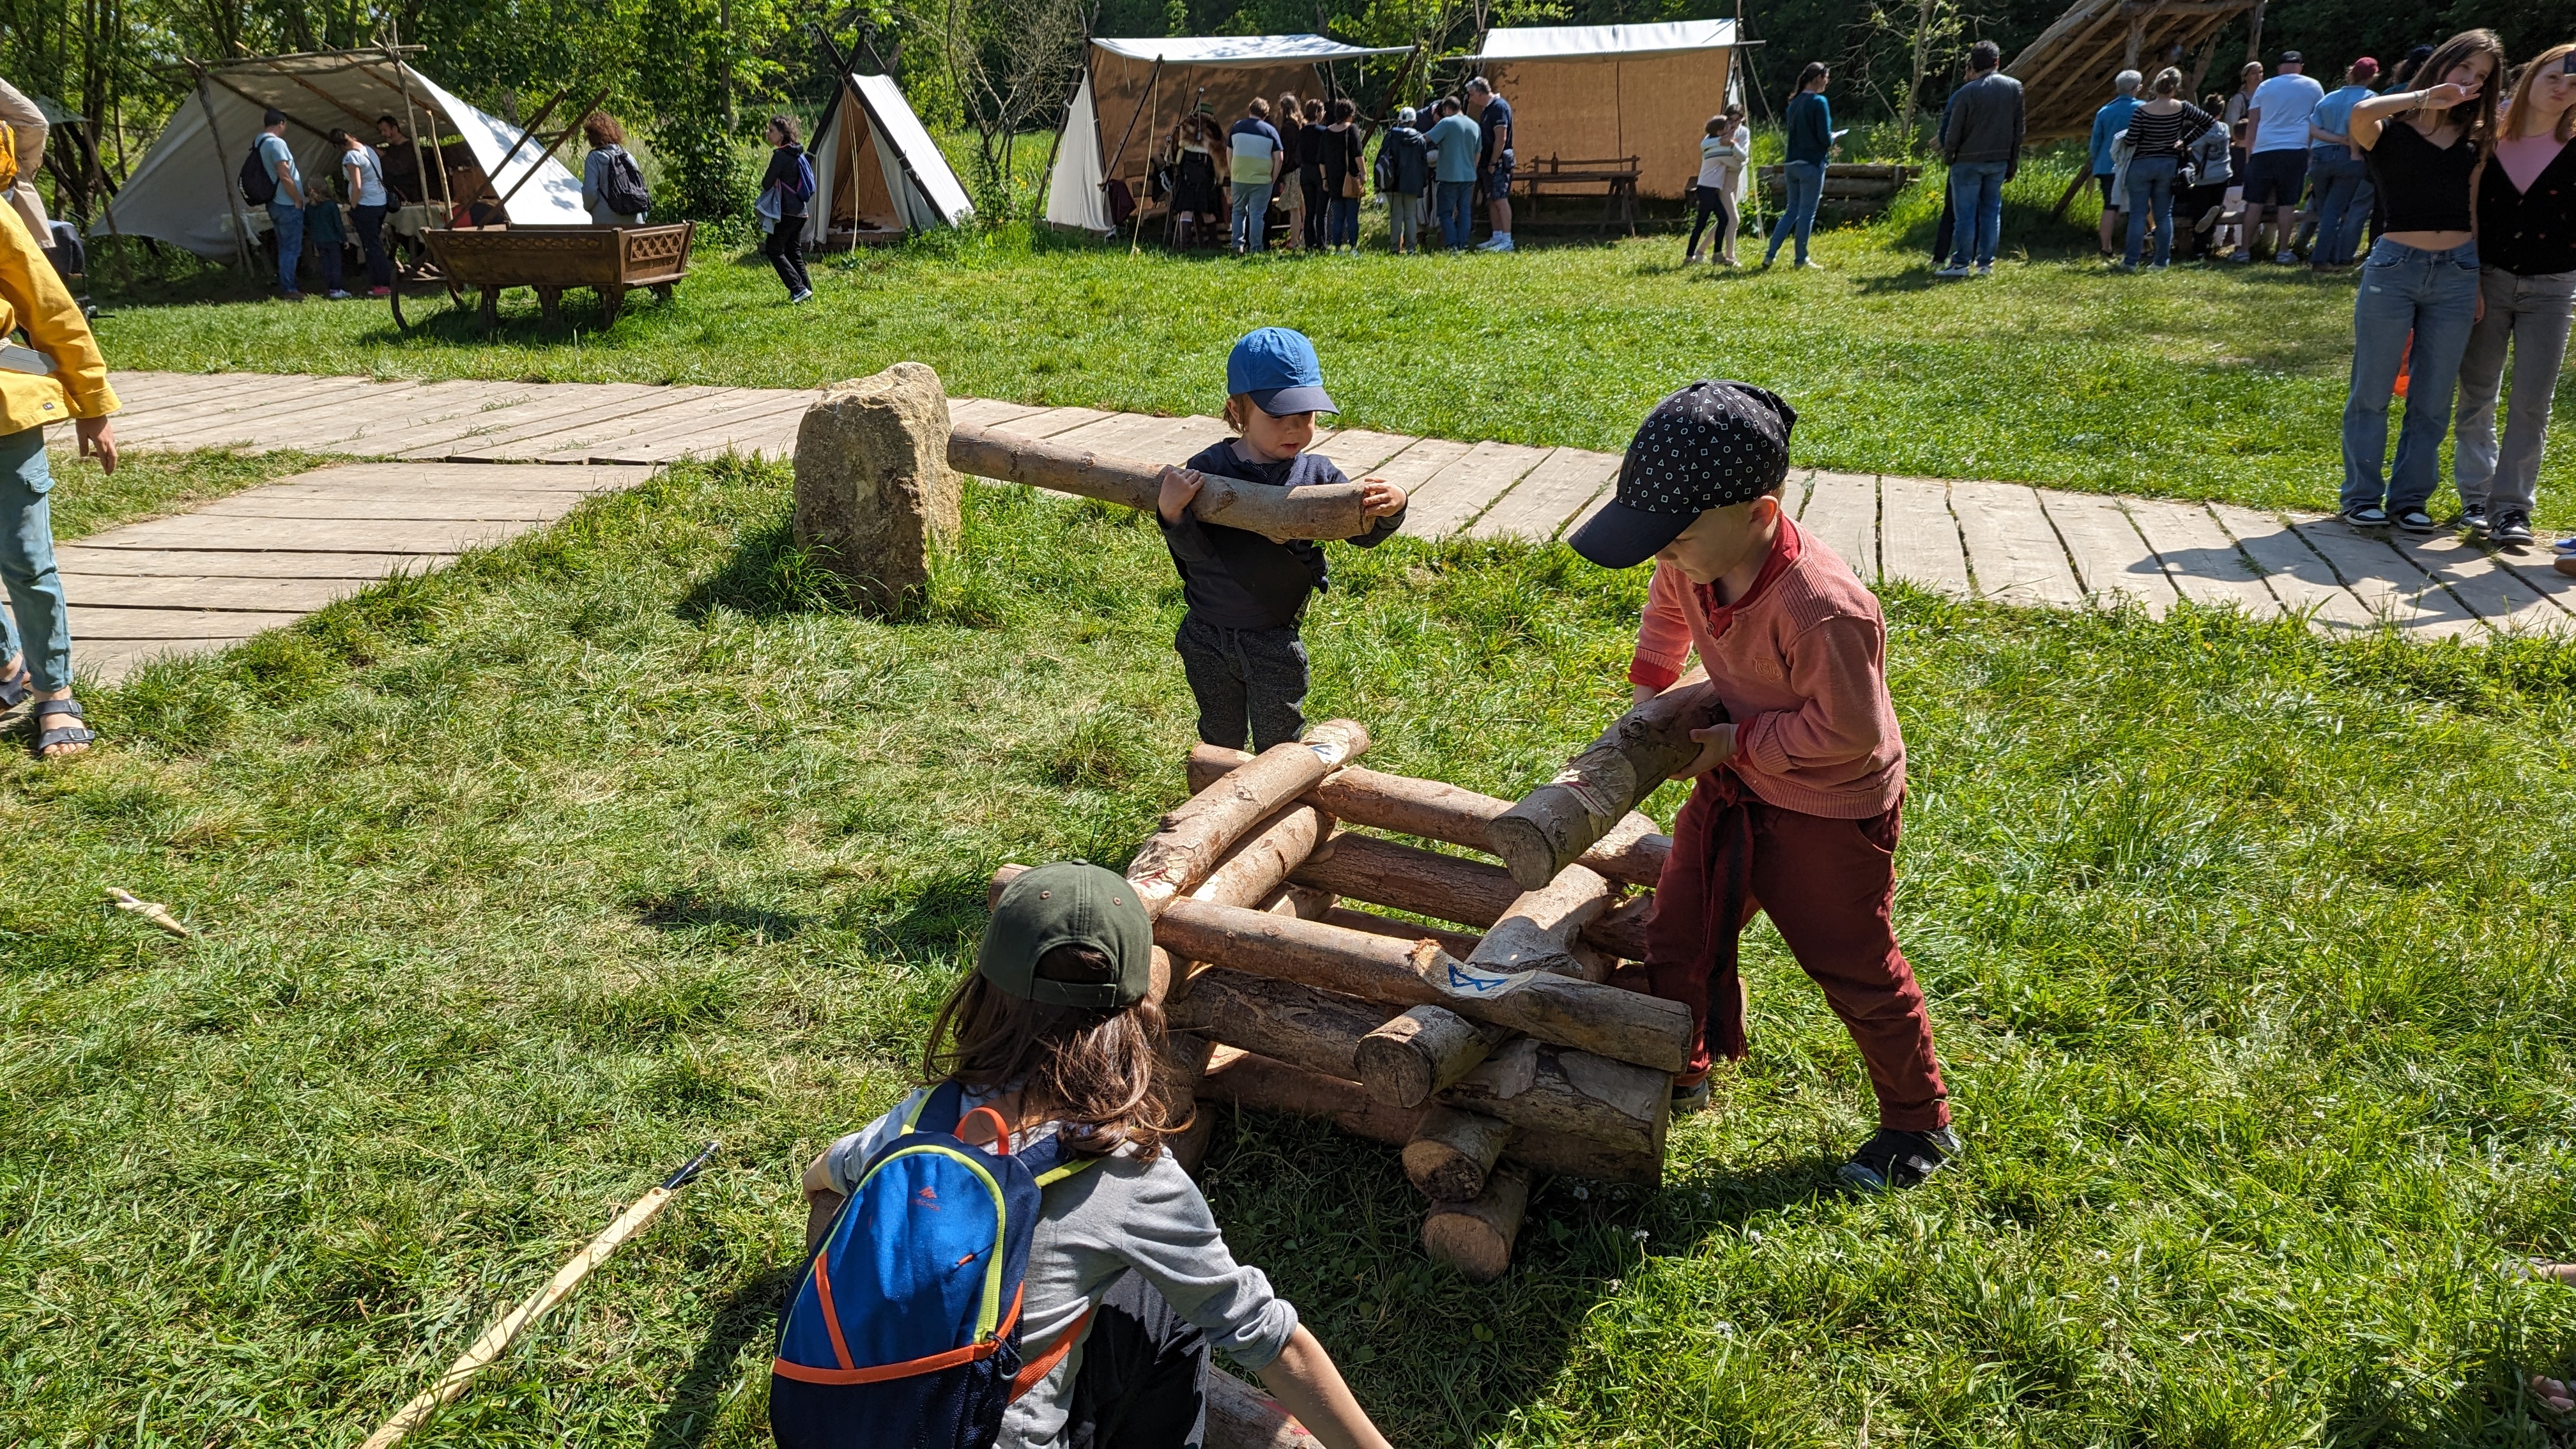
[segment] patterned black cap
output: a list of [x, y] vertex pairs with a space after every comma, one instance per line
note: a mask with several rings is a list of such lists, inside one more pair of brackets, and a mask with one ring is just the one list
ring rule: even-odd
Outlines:
[[1698, 381], [1665, 397], [1641, 425], [1625, 455], [1614, 498], [1566, 540], [1582, 556], [1606, 568], [1628, 568], [1654, 555], [1706, 510], [1746, 502], [1779, 489], [1788, 471], [1788, 439], [1797, 415], [1792, 407], [1771, 391], [1737, 381]]

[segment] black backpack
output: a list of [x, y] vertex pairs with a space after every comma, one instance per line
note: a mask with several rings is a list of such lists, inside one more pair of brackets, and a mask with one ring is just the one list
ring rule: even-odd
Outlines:
[[611, 164], [599, 190], [601, 203], [610, 211], [622, 215], [641, 215], [651, 210], [651, 199], [634, 159], [620, 148], [610, 155]]
[[246, 201], [254, 205], [269, 205], [278, 194], [278, 183], [273, 171], [264, 162], [259, 144], [255, 142], [241, 166], [239, 177], [241, 190]]

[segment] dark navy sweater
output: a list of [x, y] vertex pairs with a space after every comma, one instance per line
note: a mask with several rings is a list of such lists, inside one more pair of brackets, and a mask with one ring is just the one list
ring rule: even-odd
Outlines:
[[[1169, 550], [1182, 579], [1188, 614], [1216, 627], [1244, 629], [1295, 627], [1313, 593], [1329, 587], [1329, 565], [1320, 543], [1308, 540], [1278, 542], [1248, 530], [1204, 523], [1186, 511], [1179, 523], [1160, 523]], [[1233, 438], [1202, 451], [1182, 466], [1201, 473], [1281, 488], [1349, 482], [1345, 474], [1327, 458], [1309, 451], [1281, 463], [1253, 462], [1242, 457]], [[1376, 521], [1371, 531], [1347, 542], [1371, 548], [1393, 535], [1405, 519], [1401, 511]]]

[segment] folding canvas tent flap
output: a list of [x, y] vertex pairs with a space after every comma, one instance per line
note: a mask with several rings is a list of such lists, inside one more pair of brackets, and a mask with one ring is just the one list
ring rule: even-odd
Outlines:
[[1734, 21], [1719, 19], [1632, 25], [1493, 27], [1471, 59], [1512, 106], [1515, 159], [1525, 171], [1551, 156], [1568, 161], [1637, 157], [1640, 194], [1670, 198], [1686, 195], [1699, 170], [1698, 146], [1707, 119], [1722, 110], [1729, 92], [1732, 50], [1739, 44]]
[[805, 240], [810, 248], [838, 251], [862, 242], [892, 240], [914, 231], [962, 225], [975, 211], [956, 175], [890, 76], [853, 74], [827, 105], [809, 153], [816, 174], [817, 200], [809, 207]]
[[1252, 98], [1290, 92], [1305, 96], [1339, 89], [1329, 68], [1338, 62], [1409, 53], [1411, 46], [1375, 48], [1349, 46], [1318, 34], [1265, 36], [1098, 39], [1091, 41], [1050, 179], [1047, 219], [1052, 225], [1104, 234], [1112, 229], [1105, 188], [1111, 179], [1122, 179], [1141, 201], [1154, 142], [1202, 102], [1227, 126], [1243, 115]]
[[338, 150], [326, 136], [336, 126], [373, 143], [376, 116], [406, 116], [405, 91], [433, 166], [438, 159], [430, 129], [457, 136], [504, 206], [508, 221], [520, 225], [588, 223], [577, 178], [534, 139], [518, 146], [523, 131], [460, 100], [416, 70], [381, 52], [338, 53], [248, 58], [208, 64], [193, 96], [182, 102], [91, 231], [154, 237], [211, 259], [236, 255], [235, 229], [247, 225], [251, 209], [238, 194], [238, 173], [258, 134], [264, 109], [273, 106], [290, 116], [285, 137], [301, 173], [318, 181], [336, 170]]

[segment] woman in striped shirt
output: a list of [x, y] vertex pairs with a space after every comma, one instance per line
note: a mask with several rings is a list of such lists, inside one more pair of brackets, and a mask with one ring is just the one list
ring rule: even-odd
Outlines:
[[2172, 250], [2174, 186], [2188, 146], [2218, 123], [2210, 114], [2178, 98], [2183, 78], [2178, 68], [2167, 67], [2154, 77], [2151, 98], [2134, 110], [2126, 130], [2133, 154], [2127, 170], [2127, 240], [2121, 270], [2133, 271], [2139, 266], [2150, 209], [2155, 229], [2154, 268], [2168, 267]]

